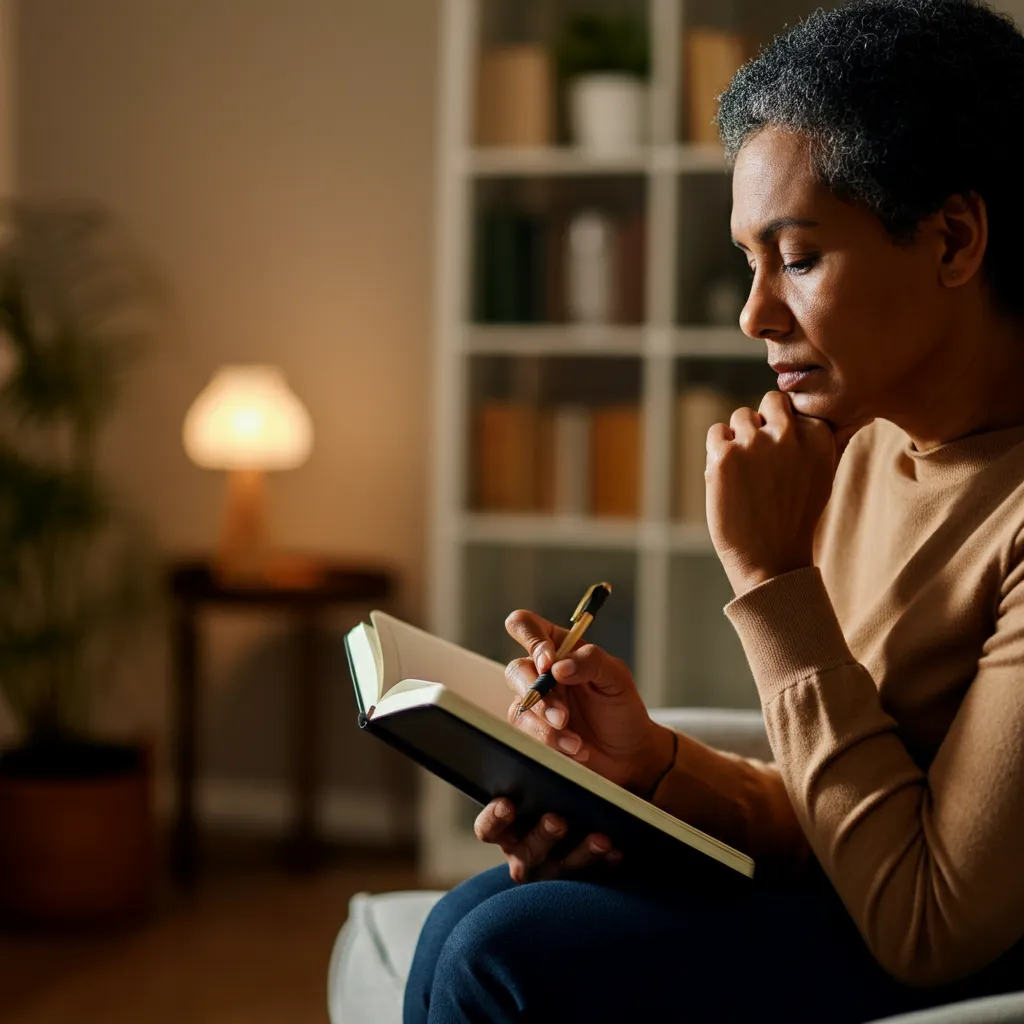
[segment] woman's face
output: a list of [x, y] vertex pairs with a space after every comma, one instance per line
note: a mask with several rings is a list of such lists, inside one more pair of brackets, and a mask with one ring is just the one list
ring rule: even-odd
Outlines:
[[934, 236], [926, 231], [911, 244], [895, 244], [878, 219], [864, 208], [841, 201], [813, 178], [806, 142], [796, 134], [766, 129], [746, 142], [737, 156], [733, 179], [732, 235], [753, 269], [752, 287], [739, 324], [748, 336], [766, 341], [768, 361], [777, 371], [781, 364], [816, 367], [807, 376], [780, 377], [779, 389], [790, 392], [795, 410], [843, 427], [876, 416], [898, 420], [902, 409], [919, 407], [948, 331], [946, 320], [948, 296], [937, 274]]

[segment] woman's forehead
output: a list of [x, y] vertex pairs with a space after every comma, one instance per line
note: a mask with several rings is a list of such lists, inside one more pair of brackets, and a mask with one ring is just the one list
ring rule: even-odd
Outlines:
[[743, 146], [737, 155], [733, 172], [733, 201], [731, 224], [733, 237], [741, 241], [755, 239], [767, 226], [780, 222], [807, 224], [819, 220], [823, 205], [834, 199], [815, 177], [807, 142], [796, 133], [767, 129], [751, 137]]

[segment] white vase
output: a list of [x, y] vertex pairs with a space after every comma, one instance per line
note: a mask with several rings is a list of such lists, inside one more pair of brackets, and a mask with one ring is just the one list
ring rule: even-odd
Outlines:
[[573, 141], [580, 146], [594, 152], [615, 153], [634, 149], [645, 141], [648, 103], [648, 90], [644, 81], [633, 76], [615, 73], [581, 75], [569, 84], [569, 107], [570, 131]]

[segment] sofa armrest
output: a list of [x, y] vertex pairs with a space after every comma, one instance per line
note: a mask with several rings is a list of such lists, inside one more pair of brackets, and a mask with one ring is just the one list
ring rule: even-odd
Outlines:
[[677, 731], [690, 736], [712, 747], [742, 756], [771, 761], [773, 757], [768, 741], [761, 710], [717, 708], [691, 708], [667, 707], [650, 710], [652, 719]]

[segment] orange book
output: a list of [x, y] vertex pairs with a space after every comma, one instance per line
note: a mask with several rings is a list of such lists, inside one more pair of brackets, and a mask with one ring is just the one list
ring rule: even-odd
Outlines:
[[476, 144], [480, 146], [545, 146], [552, 144], [554, 133], [554, 92], [550, 57], [546, 48], [538, 44], [523, 44], [487, 48], [480, 54], [477, 76], [476, 117]]
[[536, 457], [537, 422], [535, 407], [528, 403], [495, 400], [480, 404], [475, 417], [473, 475], [473, 506], [483, 511], [530, 511], [536, 508], [537, 490]]
[[591, 508], [594, 516], [625, 517], [638, 517], [641, 494], [642, 426], [640, 407], [636, 402], [597, 407], [594, 411], [591, 422]]
[[719, 143], [717, 128], [713, 122], [718, 108], [717, 98], [728, 86], [734, 74], [754, 52], [751, 41], [739, 34], [712, 27], [693, 27], [685, 31], [683, 61], [683, 110], [685, 114], [685, 137], [696, 143]]

